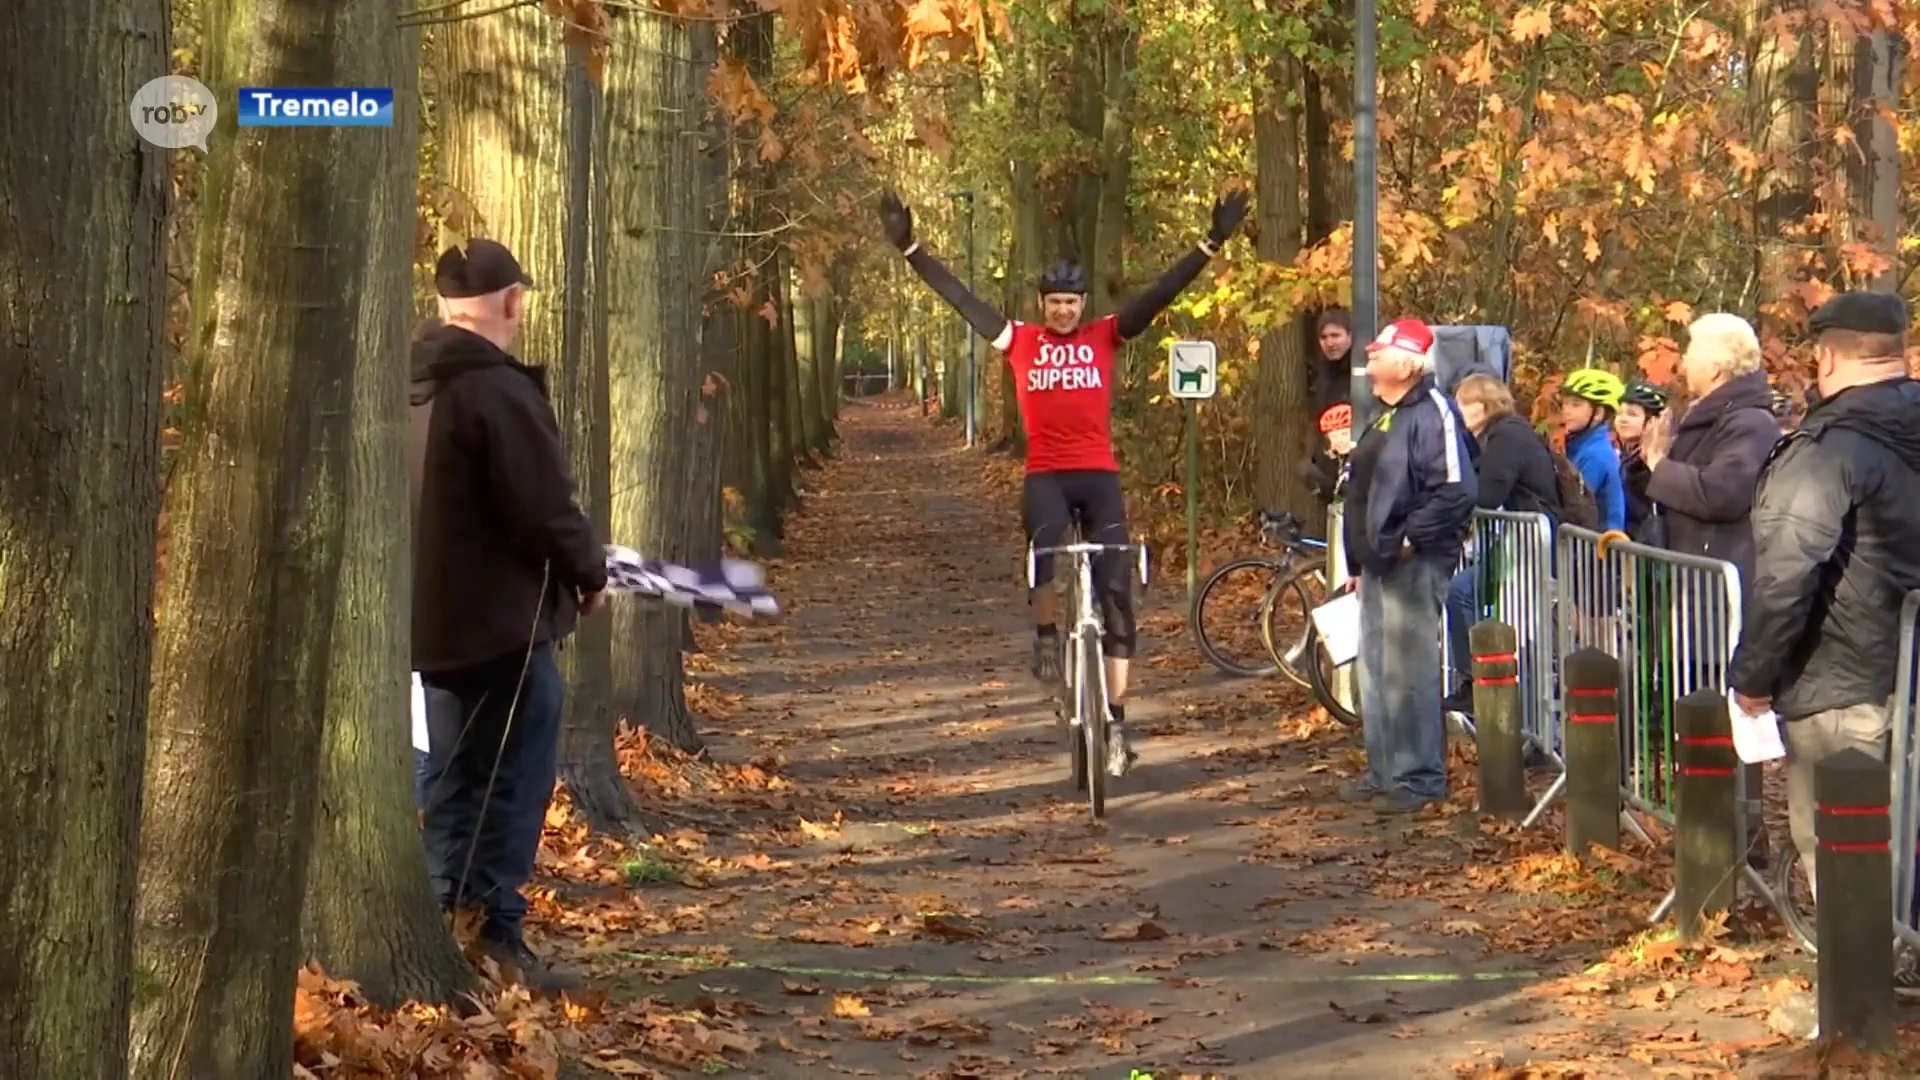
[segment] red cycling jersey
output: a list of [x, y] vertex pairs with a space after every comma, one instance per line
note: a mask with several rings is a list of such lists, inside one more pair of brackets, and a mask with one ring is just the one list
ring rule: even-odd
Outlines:
[[1014, 386], [1028, 442], [1027, 474], [1073, 471], [1119, 471], [1112, 445], [1111, 412], [1116, 349], [1122, 344], [1115, 316], [1107, 315], [1062, 336], [1042, 326], [1013, 320], [994, 345], [1005, 350], [1014, 378]]

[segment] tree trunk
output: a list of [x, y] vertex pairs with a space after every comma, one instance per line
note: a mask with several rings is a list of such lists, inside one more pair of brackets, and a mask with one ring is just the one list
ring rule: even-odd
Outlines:
[[128, 1018], [133, 996], [133, 919], [142, 752], [147, 722], [166, 300], [164, 236], [169, 155], [140, 141], [127, 121], [127, 104], [149, 76], [166, 68], [169, 41], [166, 5], [155, 0], [74, 0], [17, 9], [0, 22], [0, 68], [17, 73], [0, 114], [10, 135], [8, 164], [0, 167], [0, 206], [9, 207], [9, 225], [0, 231], [0, 278], [16, 283], [0, 318], [0, 583], [0, 733], [14, 778], [3, 789], [7, 840], [0, 844], [0, 1058], [9, 1076], [116, 1078], [126, 1073]]
[[411, 571], [405, 462], [408, 377], [399, 358], [408, 352], [419, 158], [418, 31], [402, 30], [372, 36], [372, 48], [392, 53], [381, 61], [393, 74], [395, 127], [374, 146], [371, 245], [368, 283], [360, 298], [357, 336], [369, 358], [354, 381], [340, 599], [332, 630], [333, 655], [327, 681], [327, 736], [321, 751], [319, 800], [302, 922], [304, 952], [336, 977], [356, 981], [371, 1000], [390, 1007], [406, 1000], [449, 1003], [474, 986], [473, 975], [448, 932], [430, 886], [414, 811], [414, 770], [406, 719], [410, 713], [408, 620]]
[[[284, 1076], [292, 1067], [291, 1001], [301, 956], [300, 921], [328, 708], [354, 451], [352, 421], [362, 342], [358, 327], [364, 290], [384, 284], [371, 273], [374, 197], [383, 184], [376, 147], [392, 138], [386, 130], [229, 128], [218, 136], [230, 186], [223, 217], [198, 223], [198, 243], [218, 245], [218, 276], [197, 282], [196, 307], [211, 330], [184, 373], [183, 394], [194, 402], [166, 500], [165, 541], [170, 563], [162, 586], [141, 851], [139, 958], [159, 990], [133, 1017], [133, 1075], [141, 1077]], [[365, 41], [393, 31], [397, 3], [334, 4], [323, 0], [260, 0], [217, 10], [207, 35], [244, 43], [215, 81], [221, 98], [232, 101], [235, 75], [252, 85], [391, 85], [394, 50], [368, 50]]]
[[1114, 311], [1127, 292], [1125, 246], [1129, 230], [1128, 199], [1132, 157], [1132, 119], [1138, 39], [1123, 11], [1109, 9], [1102, 32], [1099, 60], [1100, 69], [1098, 214], [1094, 235], [1094, 257], [1098, 286], [1093, 297], [1095, 310], [1102, 314]]
[[[685, 551], [690, 561], [700, 565], [719, 559], [723, 545], [721, 476], [733, 388], [740, 371], [730, 326], [720, 324], [737, 312], [713, 284], [729, 265], [732, 246], [720, 236], [728, 227], [728, 134], [717, 112], [709, 109], [703, 84], [698, 79], [682, 79], [679, 84], [683, 116], [707, 116], [696, 131], [690, 128], [681, 136], [693, 168], [691, 226], [705, 233], [689, 240], [696, 274], [688, 283], [688, 304], [693, 316], [700, 378], [690, 490]], [[709, 71], [718, 60], [719, 43], [713, 22], [696, 22], [689, 27], [693, 70]], [[702, 616], [714, 620], [718, 613], [703, 611]]]
[[[1254, 495], [1262, 507], [1285, 509], [1309, 521], [1317, 507], [1302, 474], [1302, 467], [1311, 457], [1317, 436], [1311, 408], [1308, 364], [1297, 319], [1291, 317], [1262, 333], [1254, 376], [1251, 427], [1255, 464]], [[1254, 117], [1257, 174], [1258, 254], [1262, 261], [1289, 264], [1299, 253], [1303, 226], [1299, 177], [1299, 124], [1289, 97], [1299, 90], [1299, 63], [1283, 53], [1267, 60]]]
[[[552, 378], [555, 412], [580, 490], [580, 502], [598, 535], [611, 538], [612, 496], [608, 302], [608, 169], [604, 96], [589, 75], [584, 51], [568, 48], [565, 72], [568, 211], [563, 254], [566, 299], [562, 320], [562, 348]], [[612, 616], [604, 607], [581, 621], [570, 643], [557, 657], [569, 689], [557, 770], [575, 808], [593, 830], [618, 834], [648, 827], [620, 771], [613, 750], [617, 716], [613, 707]]]
[[[778, 325], [769, 327], [766, 357], [768, 374], [769, 413], [772, 423], [772, 480], [778, 499], [777, 507], [784, 511], [798, 506], [800, 495], [800, 462], [805, 452], [800, 406], [800, 378], [797, 347], [796, 310], [788, 284], [791, 258], [782, 251], [774, 260], [768, 282], [768, 302], [775, 305]], [[782, 536], [784, 532], [784, 521], [776, 521]]]
[[[697, 131], [680, 120], [689, 101], [688, 81], [696, 80], [689, 29], [673, 19], [649, 12], [622, 18], [621, 39], [608, 70], [609, 158], [611, 172], [610, 365], [613, 412], [613, 524], [615, 537], [652, 558], [683, 558], [686, 538], [684, 520], [701, 379], [699, 350], [690, 347], [698, 314], [691, 306], [694, 249], [689, 233], [698, 223]], [[681, 611], [662, 604], [643, 602], [614, 605], [615, 713], [647, 726], [654, 735], [689, 752], [702, 746], [684, 698]]]
[[[438, 155], [445, 184], [465, 197], [478, 215], [470, 234], [497, 239], [511, 249], [539, 287], [529, 290], [518, 352], [524, 362], [548, 368], [554, 409], [578, 484], [580, 504], [598, 530], [605, 529], [611, 500], [605, 446], [611, 426], [603, 400], [601, 346], [606, 336], [598, 270], [608, 256], [595, 248], [607, 231], [593, 212], [604, 207], [603, 180], [590, 167], [602, 136], [579, 58], [561, 42], [550, 18], [533, 7], [448, 23], [437, 31], [433, 62], [437, 77]], [[556, 657], [569, 684], [558, 771], [576, 805], [592, 826], [616, 832], [637, 826], [641, 818], [613, 758], [610, 640], [607, 614], [586, 617]]]
[[[1749, 311], [1760, 327], [1781, 335], [1794, 329], [1770, 319], [1763, 312], [1793, 289], [1798, 272], [1797, 241], [1787, 236], [1787, 228], [1805, 218], [1815, 208], [1811, 164], [1817, 152], [1814, 142], [1818, 81], [1802, 0], [1751, 0], [1746, 9], [1753, 72], [1749, 85], [1751, 139], [1764, 166], [1754, 187], [1754, 266], [1756, 286]], [[1781, 39], [1768, 30], [1776, 14], [1797, 13], [1801, 23], [1791, 39]]]
[[802, 455], [810, 455], [819, 449], [824, 441], [819, 392], [820, 384], [818, 357], [819, 312], [817, 301], [805, 293], [805, 286], [795, 279], [790, 286], [790, 306], [793, 316], [793, 333], [798, 379], [799, 419], [793, 430]]
[[1855, 145], [1848, 154], [1852, 181], [1854, 230], [1850, 240], [1870, 247], [1877, 257], [1848, 274], [1854, 288], [1887, 293], [1898, 291], [1899, 265], [1901, 160], [1896, 128], [1890, 118], [1899, 105], [1907, 40], [1896, 32], [1883, 28], [1855, 37], [1851, 126]]

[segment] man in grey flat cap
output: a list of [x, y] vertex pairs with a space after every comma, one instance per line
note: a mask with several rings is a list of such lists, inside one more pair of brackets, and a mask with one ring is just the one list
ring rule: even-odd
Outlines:
[[1887, 760], [1903, 597], [1920, 585], [1920, 409], [1920, 384], [1909, 378], [1905, 358], [1909, 314], [1897, 295], [1857, 293], [1836, 296], [1812, 314], [1818, 397], [1799, 428], [1778, 442], [1761, 473], [1752, 516], [1755, 571], [1728, 680], [1741, 706], [1752, 714], [1771, 708], [1785, 723], [1791, 832], [1796, 850], [1811, 881], [1815, 846], [1814, 763], [1849, 746]]

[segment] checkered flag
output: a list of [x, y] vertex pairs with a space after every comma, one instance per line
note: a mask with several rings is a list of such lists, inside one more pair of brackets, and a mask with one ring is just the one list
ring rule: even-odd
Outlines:
[[764, 589], [765, 573], [754, 563], [726, 558], [713, 565], [693, 567], [644, 558], [632, 549], [609, 544], [606, 563], [609, 591], [652, 596], [679, 607], [716, 608], [754, 618], [775, 618], [781, 613], [777, 601]]

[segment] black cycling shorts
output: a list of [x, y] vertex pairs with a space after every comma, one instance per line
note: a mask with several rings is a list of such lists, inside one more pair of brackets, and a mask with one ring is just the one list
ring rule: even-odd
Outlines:
[[[1128, 543], [1127, 517], [1119, 473], [1103, 471], [1070, 471], [1028, 474], [1025, 478], [1022, 503], [1023, 525], [1033, 547], [1057, 546], [1068, 541], [1071, 525], [1077, 522], [1087, 543]], [[1115, 553], [1096, 557], [1093, 569], [1095, 592], [1105, 630], [1103, 639], [1106, 655], [1117, 658], [1132, 657], [1136, 641], [1136, 627], [1131, 594], [1131, 576], [1136, 557]], [[1035, 559], [1037, 588], [1052, 588], [1054, 557], [1043, 555]]]

